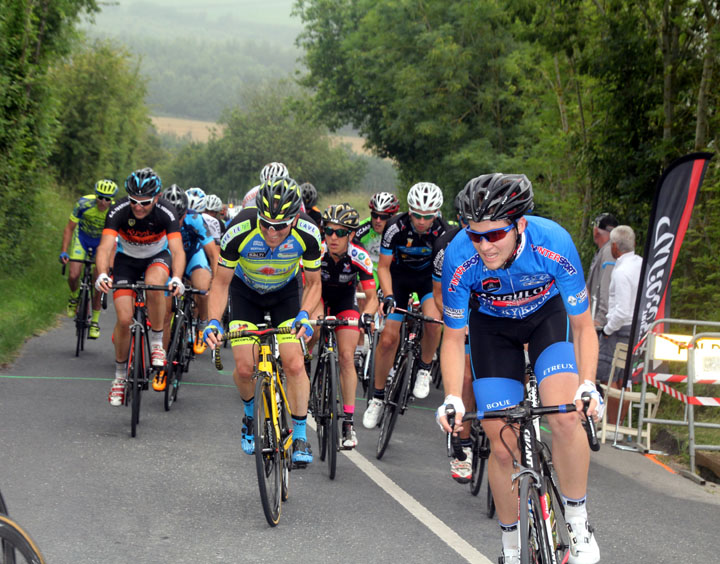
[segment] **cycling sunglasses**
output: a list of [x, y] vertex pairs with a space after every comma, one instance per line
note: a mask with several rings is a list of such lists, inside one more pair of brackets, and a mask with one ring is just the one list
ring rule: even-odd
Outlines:
[[351, 233], [350, 229], [337, 228], [335, 229], [329, 227], [325, 227], [324, 230], [325, 235], [329, 237], [335, 234], [338, 238], [342, 238], [347, 236]]
[[258, 218], [259, 225], [267, 230], [271, 229], [275, 231], [280, 231], [290, 226], [294, 219], [294, 218], [285, 221], [277, 222], [270, 222], [262, 218]]
[[392, 215], [386, 214], [381, 214], [373, 211], [372, 213], [371, 211], [371, 217], [374, 219], [388, 220], [391, 216]]
[[472, 231], [469, 226], [464, 229], [473, 243], [480, 243], [484, 239], [490, 243], [494, 243], [504, 239], [509, 232], [515, 227], [514, 223], [503, 228], [495, 229], [483, 232]]
[[413, 211], [411, 211], [410, 214], [417, 219], [427, 220], [435, 218], [438, 212], [434, 212], [430, 214], [424, 214]]
[[145, 207], [149, 206], [153, 201], [153, 198], [146, 200], [137, 200], [131, 197], [128, 197], [129, 201], [131, 205], [139, 205]]
[[98, 195], [98, 196], [95, 197], [99, 200], [111, 202], [112, 201], [112, 197]]

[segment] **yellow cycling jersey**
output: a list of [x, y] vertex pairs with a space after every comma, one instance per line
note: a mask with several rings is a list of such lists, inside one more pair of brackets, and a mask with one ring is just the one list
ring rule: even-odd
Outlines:
[[302, 258], [303, 269], [311, 271], [320, 269], [321, 242], [319, 229], [305, 213], [299, 214], [297, 223], [290, 231], [287, 237], [280, 245], [273, 249], [268, 246], [258, 225], [256, 207], [243, 210], [233, 219], [221, 241], [219, 265], [235, 269], [235, 273], [248, 286], [259, 293], [266, 293], [279, 290], [294, 278], [299, 269], [299, 263]]

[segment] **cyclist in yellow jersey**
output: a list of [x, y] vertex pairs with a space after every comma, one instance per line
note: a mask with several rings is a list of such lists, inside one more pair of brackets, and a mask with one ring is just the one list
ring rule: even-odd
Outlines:
[[[293, 419], [293, 462], [301, 464], [312, 462], [312, 454], [306, 432], [307, 409], [310, 387], [298, 338], [308, 338], [313, 334], [307, 314], [318, 306], [321, 293], [320, 262], [320, 235], [317, 227], [306, 214], [300, 212], [301, 196], [296, 181], [286, 177], [273, 177], [262, 184], [256, 199], [256, 207], [245, 208], [233, 219], [221, 241], [219, 265], [209, 296], [209, 321], [204, 336], [212, 349], [219, 343], [216, 335], [223, 333], [221, 318], [225, 310], [229, 292], [231, 297], [231, 331], [243, 326], [253, 328], [262, 323], [266, 312], [270, 314], [272, 326], [294, 326], [300, 321], [302, 328], [294, 335], [283, 335], [278, 338], [284, 373], [287, 377], [287, 391]], [[253, 420], [254, 388], [252, 377], [255, 354], [253, 339], [232, 340], [235, 368], [233, 377], [243, 400], [245, 413], [241, 438], [242, 449], [248, 454], [254, 454]], [[305, 281], [301, 301], [298, 277], [301, 258]]]
[[[82, 271], [82, 260], [94, 258], [95, 251], [99, 244], [107, 213], [112, 201], [118, 190], [117, 184], [113, 180], [102, 179], [95, 184], [95, 193], [84, 196], [78, 200], [64, 230], [59, 261], [63, 264], [70, 263], [69, 268], [68, 284], [70, 288], [70, 294], [67, 306], [67, 315], [71, 318], [75, 316], [78, 303], [79, 281]], [[91, 323], [88, 332], [88, 339], [96, 339], [100, 337], [99, 319], [101, 307], [101, 295], [98, 291], [93, 298]]]

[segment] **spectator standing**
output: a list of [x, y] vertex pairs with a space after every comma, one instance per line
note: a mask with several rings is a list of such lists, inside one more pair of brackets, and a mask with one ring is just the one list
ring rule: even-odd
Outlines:
[[[635, 253], [635, 235], [632, 227], [621, 225], [611, 230], [609, 242], [615, 263], [610, 282], [608, 308], [605, 324], [600, 335], [597, 379], [601, 382], [607, 381], [617, 342], [628, 343], [630, 334], [642, 264], [642, 258]], [[618, 400], [611, 398], [608, 404], [608, 420], [614, 423], [617, 419]], [[619, 390], [621, 383], [612, 381], [608, 383]], [[615, 374], [613, 374], [611, 380], [615, 380]], [[628, 408], [625, 404], [623, 412]]]
[[609, 240], [611, 230], [619, 225], [617, 220], [611, 213], [602, 213], [596, 217], [593, 223], [593, 241], [599, 249], [593, 258], [586, 283], [590, 298], [591, 312], [596, 330], [600, 333], [606, 322], [606, 317], [608, 310], [608, 300], [610, 280], [615, 261], [612, 255]]

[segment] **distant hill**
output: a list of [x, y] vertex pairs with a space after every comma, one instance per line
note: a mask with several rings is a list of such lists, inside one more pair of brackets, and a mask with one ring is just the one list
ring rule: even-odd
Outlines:
[[125, 45], [129, 51], [140, 56], [141, 71], [148, 79], [148, 102], [154, 114], [215, 121], [224, 108], [241, 103], [240, 92], [246, 86], [293, 76], [300, 53], [293, 43], [302, 28], [298, 19], [290, 15], [294, 0], [216, 0], [205, 3], [197, 0], [122, 0], [117, 4], [104, 4], [94, 23], [88, 22], [83, 26], [90, 37], [107, 38]]

